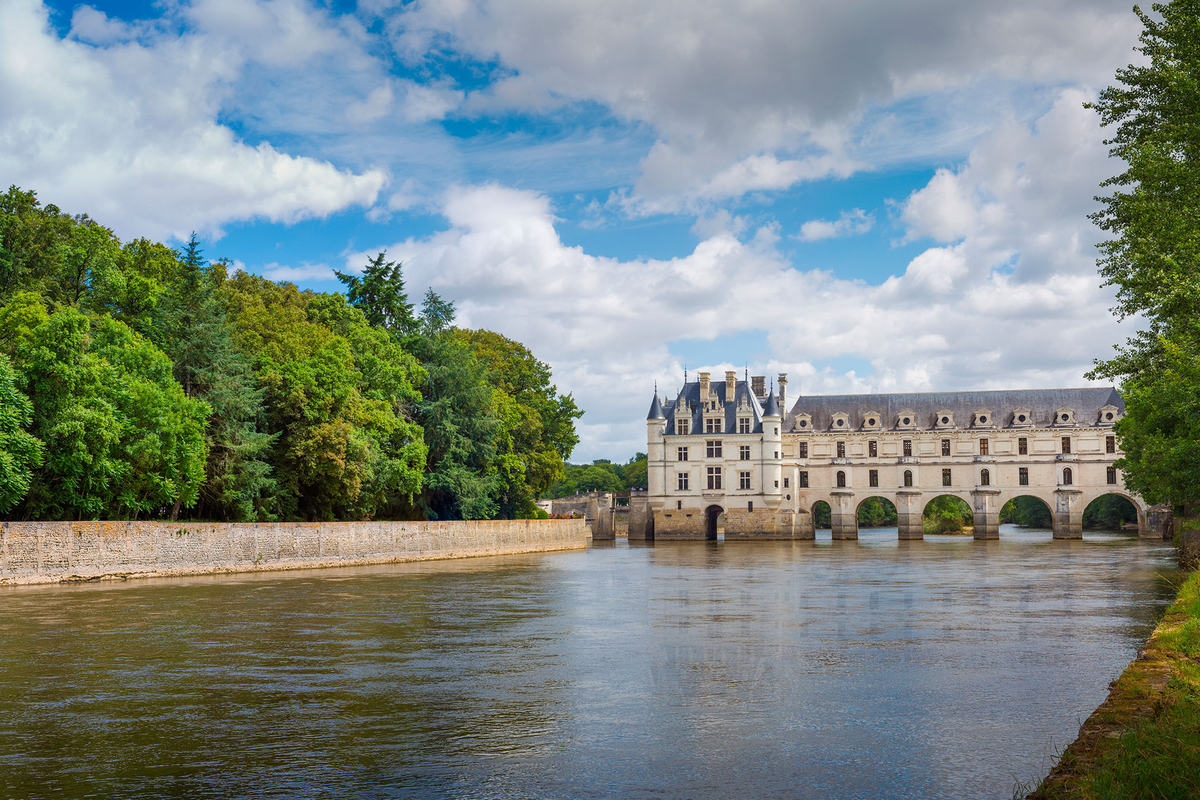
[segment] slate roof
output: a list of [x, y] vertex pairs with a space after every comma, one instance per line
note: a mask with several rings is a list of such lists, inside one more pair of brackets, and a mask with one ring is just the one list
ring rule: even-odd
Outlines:
[[1029, 423], [1014, 425], [1016, 409], [1028, 409], [1031, 413], [1033, 427], [1048, 427], [1055, 424], [1054, 413], [1059, 408], [1071, 408], [1077, 425], [1091, 426], [1100, 423], [1100, 410], [1105, 406], [1114, 406], [1120, 414], [1124, 412], [1123, 400], [1114, 387], [1093, 388], [880, 394], [858, 395], [804, 396], [797, 399], [784, 420], [784, 431], [795, 430], [796, 414], [811, 414], [811, 430], [821, 432], [830, 430], [836, 413], [848, 414], [847, 430], [862, 430], [867, 414], [880, 414], [881, 430], [898, 429], [901, 413], [913, 413], [915, 429], [936, 429], [938, 415], [943, 411], [952, 413], [954, 428], [970, 428], [977, 411], [986, 410], [993, 417], [989, 421], [999, 427], [1028, 427]]
[[[676, 398], [669, 400], [662, 406], [667, 421], [666, 434], [675, 434], [675, 420], [690, 403], [691, 412], [690, 417], [689, 433], [699, 433], [704, 431], [703, 410], [700, 399], [700, 385], [698, 381], [686, 383]], [[736, 433], [737, 409], [744, 397], [747, 401], [753, 418], [752, 432], [762, 433], [761, 421], [763, 414], [763, 406], [754, 395], [749, 384], [744, 381], [737, 381], [732, 402], [723, 402], [724, 418], [724, 429], [722, 433]], [[710, 391], [715, 393], [718, 401], [725, 401], [726, 385], [724, 379], [710, 383]]]
[[647, 420], [657, 420], [664, 419], [665, 417], [657, 392], [655, 391], [651, 407], [648, 413]]

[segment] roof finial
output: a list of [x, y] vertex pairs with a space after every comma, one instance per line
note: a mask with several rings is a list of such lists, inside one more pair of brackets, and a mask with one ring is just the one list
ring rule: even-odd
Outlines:
[[657, 395], [657, 382], [655, 379], [654, 384], [654, 394]]

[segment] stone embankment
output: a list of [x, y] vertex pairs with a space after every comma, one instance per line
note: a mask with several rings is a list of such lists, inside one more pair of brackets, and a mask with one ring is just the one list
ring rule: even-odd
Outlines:
[[589, 535], [584, 519], [418, 522], [244, 523], [85, 522], [0, 522], [0, 585], [46, 583], [347, 566], [586, 548]]

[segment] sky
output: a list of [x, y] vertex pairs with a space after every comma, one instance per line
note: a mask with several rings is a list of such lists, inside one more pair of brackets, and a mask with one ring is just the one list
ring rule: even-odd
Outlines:
[[1138, 320], [1117, 321], [1095, 267], [1099, 183], [1122, 168], [1108, 157], [1097, 115], [1083, 106], [1133, 62], [1140, 26], [1127, 0], [556, 0], [306, 2], [302, 0], [156, 0], [82, 4], [0, 0], [0, 182], [20, 186], [72, 213], [86, 212], [125, 239], [144, 236], [178, 245], [195, 230], [208, 257], [227, 257], [250, 272], [320, 291], [340, 290], [332, 270], [356, 272], [380, 250], [402, 263], [410, 300], [431, 288], [457, 305], [459, 326], [494, 330], [523, 343], [552, 367], [556, 384], [585, 410], [573, 461], [625, 460], [645, 448], [645, 417], [655, 386], [669, 397], [700, 370], [789, 376], [789, 394], [1082, 387], [1090, 365], [1132, 334]]

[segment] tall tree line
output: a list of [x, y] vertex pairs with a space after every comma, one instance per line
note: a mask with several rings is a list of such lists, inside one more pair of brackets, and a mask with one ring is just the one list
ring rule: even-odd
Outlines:
[[143, 238], [124, 243], [87, 215], [72, 216], [14, 186], [0, 197], [0, 515], [16, 519], [99, 519], [322, 520], [379, 518], [467, 519], [535, 516], [535, 500], [563, 474], [563, 463], [578, 442], [574, 423], [582, 414], [571, 396], [558, 394], [549, 369], [524, 346], [493, 332], [456, 329], [454, 303], [429, 291], [418, 309], [407, 297], [401, 266], [378, 253], [359, 275], [338, 273], [346, 293], [317, 293], [230, 269], [228, 260], [207, 261], [195, 236], [179, 251]]

